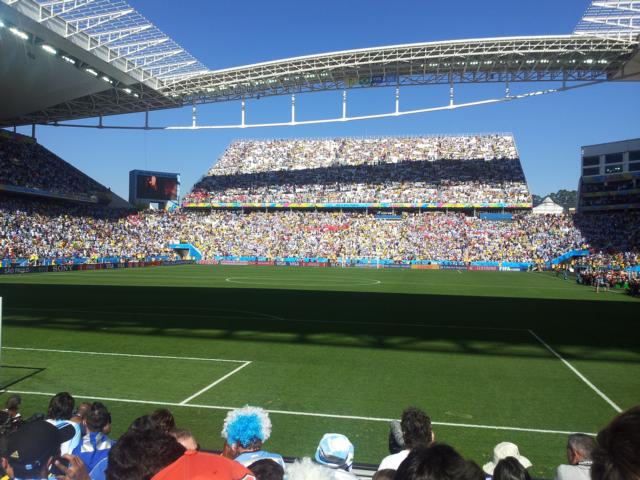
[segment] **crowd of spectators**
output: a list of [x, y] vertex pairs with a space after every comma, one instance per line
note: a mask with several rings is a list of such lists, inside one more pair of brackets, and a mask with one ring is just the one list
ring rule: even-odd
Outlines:
[[0, 185], [7, 185], [38, 190], [43, 192], [90, 197], [107, 189], [30, 138], [20, 135], [3, 132], [0, 135]]
[[125, 257], [129, 259], [138, 259], [153, 255], [161, 255], [170, 253], [168, 245], [172, 238], [170, 233], [175, 232], [175, 218], [162, 212], [156, 213], [151, 212], [137, 213], [126, 210], [116, 210], [90, 205], [45, 203], [41, 201], [3, 198], [0, 204], [0, 258], [5, 259], [26, 258], [36, 263], [45, 259], [63, 259], [77, 257], [92, 259], [103, 257]]
[[[195, 244], [207, 259], [223, 256], [326, 258], [332, 261], [347, 258], [376, 258], [399, 261], [420, 260], [545, 262], [571, 249], [591, 248], [593, 253], [584, 261], [592, 268], [622, 269], [640, 263], [640, 214], [631, 212], [586, 215], [538, 216], [517, 213], [511, 222], [488, 221], [460, 213], [403, 213], [394, 221], [381, 220], [373, 213], [276, 211], [214, 211], [136, 212], [104, 208], [98, 205], [83, 205], [4, 197], [0, 200], [0, 260], [27, 259], [36, 264], [46, 259], [118, 257], [131, 260], [172, 254], [167, 245], [179, 242]], [[227, 201], [347, 202], [526, 202], [530, 199], [513, 138], [508, 135], [478, 135], [357, 139], [246, 141], [233, 143], [191, 194], [191, 200], [206, 198]], [[89, 194], [103, 187], [25, 136], [6, 134], [0, 135], [0, 183], [70, 194]]]
[[528, 190], [513, 138], [507, 135], [484, 135], [480, 136], [447, 136], [364, 139], [243, 141], [231, 144], [218, 161], [185, 199], [188, 202], [227, 202], [368, 203], [384, 202], [405, 203], [531, 203], [531, 196]]
[[[113, 418], [102, 402], [84, 403], [75, 408], [75, 400], [68, 392], [62, 392], [52, 397], [47, 414], [34, 414], [26, 420], [7, 408], [0, 413], [0, 453], [2, 478], [20, 480], [56, 478], [67, 480], [284, 480], [358, 480], [353, 468], [356, 448], [347, 436], [336, 432], [323, 435], [314, 454], [286, 463], [282, 455], [264, 450], [264, 445], [270, 438], [272, 426], [268, 413], [263, 408], [248, 406], [228, 412], [221, 430], [222, 452], [203, 451], [191, 433], [178, 427], [172, 413], [166, 409], [159, 409], [135, 419], [116, 441], [109, 438]], [[481, 467], [473, 461], [465, 459], [450, 445], [436, 441], [431, 418], [421, 409], [409, 406], [402, 414], [401, 420], [392, 422], [390, 428], [389, 455], [379, 463], [372, 480], [530, 480], [531, 460], [520, 453], [517, 444], [503, 441], [494, 447], [492, 458]], [[640, 478], [640, 405], [620, 414], [594, 438], [577, 432], [568, 436], [566, 455], [568, 463], [557, 467], [555, 480], [632, 480]]]
[[28, 259], [37, 263], [45, 259], [119, 257], [137, 259], [172, 254], [169, 243], [191, 243], [201, 251], [206, 260], [221, 256], [253, 256], [273, 259], [290, 257], [311, 258], [326, 258], [332, 261], [348, 258], [375, 258], [401, 261], [418, 260], [546, 262], [571, 249], [592, 248], [594, 253], [585, 260], [593, 265], [604, 264], [619, 268], [637, 265], [640, 260], [640, 214], [569, 216], [517, 214], [512, 221], [493, 221], [458, 213], [402, 213], [389, 221], [371, 213], [344, 212], [258, 211], [247, 212], [222, 210], [200, 211], [179, 210], [174, 212], [156, 211], [133, 212], [95, 207], [12, 199], [0, 201], [0, 259]]

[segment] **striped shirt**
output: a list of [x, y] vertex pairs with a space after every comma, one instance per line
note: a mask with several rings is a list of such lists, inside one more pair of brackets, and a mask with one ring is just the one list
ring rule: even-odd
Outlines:
[[89, 432], [83, 436], [78, 446], [73, 450], [73, 454], [80, 457], [87, 467], [87, 471], [91, 471], [99, 462], [108, 457], [109, 451], [114, 443], [108, 436], [101, 432]]

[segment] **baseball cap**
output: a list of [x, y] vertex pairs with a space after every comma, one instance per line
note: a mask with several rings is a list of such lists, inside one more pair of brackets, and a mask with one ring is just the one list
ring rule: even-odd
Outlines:
[[315, 460], [319, 463], [327, 466], [331, 468], [341, 468], [350, 471], [353, 463], [354, 453], [354, 446], [345, 435], [334, 433], [327, 433], [322, 438], [318, 446], [315, 456]]
[[186, 479], [193, 480], [256, 480], [252, 472], [237, 462], [221, 456], [193, 450], [185, 451], [183, 456], [154, 475], [151, 480], [182, 480]]
[[501, 442], [495, 446], [493, 454], [493, 461], [486, 463], [482, 468], [485, 473], [492, 475], [496, 466], [499, 462], [501, 460], [508, 457], [515, 457], [524, 468], [528, 468], [532, 466], [532, 464], [529, 459], [519, 454], [518, 446], [510, 442]]
[[43, 420], [38, 420], [26, 423], [8, 437], [6, 450], [7, 458], [17, 477], [28, 477], [38, 473], [50, 458], [58, 454], [61, 444], [71, 439], [75, 434], [75, 428], [70, 424], [63, 425], [59, 428]]

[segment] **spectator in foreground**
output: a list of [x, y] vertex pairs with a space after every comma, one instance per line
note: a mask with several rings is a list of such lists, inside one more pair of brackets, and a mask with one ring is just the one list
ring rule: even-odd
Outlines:
[[268, 452], [262, 449], [263, 444], [267, 441], [271, 434], [272, 424], [266, 411], [258, 407], [247, 406], [228, 412], [224, 422], [222, 436], [225, 440], [223, 455], [240, 463], [246, 467], [260, 459], [269, 459], [275, 461], [285, 469], [284, 461], [281, 455]]
[[140, 432], [150, 430], [157, 430], [157, 424], [151, 420], [150, 415], [143, 415], [136, 418], [130, 425], [127, 432]]
[[110, 450], [108, 457], [108, 465], [106, 469], [106, 480], [148, 480], [163, 469], [183, 456], [185, 448], [176, 441], [174, 437], [155, 429], [148, 429], [144, 430], [130, 430], [120, 437]]
[[12, 419], [17, 419], [21, 418], [21, 413], [20, 415], [19, 411], [22, 401], [21, 396], [17, 394], [11, 394], [7, 400], [5, 406], [5, 411], [9, 413]]
[[176, 428], [170, 433], [185, 449], [190, 450], [199, 450], [199, 445], [195, 438], [190, 431], [183, 429]]
[[73, 397], [67, 392], [62, 392], [55, 395], [51, 400], [49, 404], [46, 421], [58, 428], [68, 425], [72, 425], [75, 431], [75, 435], [61, 446], [61, 455], [71, 454], [75, 448], [79, 445], [81, 437], [81, 429], [79, 424], [70, 421], [74, 409], [75, 401]]
[[150, 418], [151, 422], [155, 424], [157, 428], [165, 433], [169, 434], [176, 429], [176, 423], [172, 413], [167, 409], [157, 409], [150, 414]]
[[506, 457], [498, 462], [494, 470], [493, 479], [496, 480], [532, 480], [527, 470], [520, 462], [520, 461], [513, 457]]
[[383, 469], [385, 470], [380, 470], [376, 471], [372, 477], [372, 480], [394, 480], [394, 479], [396, 472], [395, 470], [387, 469]]
[[83, 427], [87, 414], [91, 407], [91, 403], [87, 402], [81, 402], [72, 414], [70, 421], [76, 423], [80, 425], [83, 436], [85, 432]]
[[[104, 472], [107, 465], [103, 460], [107, 459], [109, 452], [114, 442], [103, 432], [111, 425], [111, 414], [101, 402], [95, 402], [91, 405], [84, 421], [84, 425], [86, 432], [82, 438], [80, 444], [73, 450], [73, 454], [81, 458], [91, 473], [92, 478], [98, 476], [97, 471], [94, 475], [93, 470], [99, 465], [100, 472]], [[103, 473], [99, 473], [100, 478], [104, 477]]]
[[401, 426], [401, 422], [397, 420], [390, 421], [389, 430], [389, 453], [394, 454], [399, 452], [404, 449], [404, 440]]
[[207, 479], [224, 480], [257, 480], [251, 471], [237, 462], [219, 455], [192, 450], [188, 450], [181, 457], [165, 467], [152, 477], [152, 480], [203, 480]]
[[334, 470], [334, 476], [336, 480], [357, 480], [357, 477], [351, 472], [354, 458], [354, 447], [347, 437], [341, 434], [329, 433], [323, 436], [317, 448], [315, 455], [316, 462]]
[[448, 445], [442, 444], [434, 444], [428, 447], [421, 446], [413, 449], [399, 467], [394, 478], [396, 480], [482, 480], [484, 477], [481, 469], [473, 462], [464, 460], [453, 448]]
[[596, 440], [597, 446], [593, 453], [593, 462], [591, 470], [591, 479], [596, 480], [640, 480], [640, 405], [637, 405], [615, 417], [610, 424], [598, 433]]
[[591, 480], [592, 453], [596, 446], [594, 438], [585, 434], [577, 433], [569, 435], [567, 445], [567, 453], [568, 465], [561, 465], [557, 468], [555, 480]]
[[508, 457], [513, 457], [526, 469], [530, 468], [532, 464], [527, 457], [520, 455], [517, 445], [510, 442], [501, 442], [494, 447], [493, 456], [493, 460], [483, 465], [482, 470], [489, 476], [493, 476], [494, 470], [499, 462], [499, 461]]
[[409, 407], [403, 412], [401, 422], [401, 427], [404, 444], [404, 449], [394, 454], [389, 455], [382, 460], [377, 470], [390, 469], [397, 470], [399, 466], [407, 457], [412, 449], [419, 447], [430, 445], [434, 440], [435, 436], [432, 430], [431, 419], [424, 411], [414, 407]]
[[6, 462], [2, 463], [6, 465], [7, 474], [10, 478], [31, 479], [47, 479], [49, 475], [49, 470], [53, 463], [55, 458], [60, 455], [61, 446], [73, 438], [76, 432], [72, 425], [65, 425], [58, 428], [47, 421], [38, 420], [26, 424], [7, 437], [6, 450]]
[[329, 469], [313, 462], [307, 456], [294, 462], [287, 467], [287, 480], [334, 480], [333, 472]]
[[264, 459], [253, 463], [247, 468], [253, 473], [257, 480], [283, 480], [284, 474], [284, 470], [282, 466], [270, 459]]

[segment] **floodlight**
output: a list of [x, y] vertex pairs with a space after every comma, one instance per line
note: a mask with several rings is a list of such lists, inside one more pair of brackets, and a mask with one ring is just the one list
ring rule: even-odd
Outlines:
[[76, 64], [76, 61], [70, 57], [66, 56], [67, 55], [62, 55], [61, 58], [67, 62], [74, 65]]
[[113, 79], [112, 81], [109, 77], [105, 76], [102, 76], [102, 80], [108, 83], [113, 84]]
[[135, 98], [139, 98], [139, 94], [135, 93], [133, 93], [133, 95]]
[[6, 27], [5, 26], [4, 22], [0, 19], [0, 28]]
[[51, 55], [55, 55], [57, 54], [57, 50], [56, 50], [52, 47], [46, 44], [42, 44], [41, 48]]
[[24, 40], [28, 40], [29, 36], [28, 34], [14, 27], [11, 27], [9, 30], [15, 35], [20, 38]]
[[132, 90], [128, 88], [124, 88], [122, 89], [125, 93], [130, 94], [132, 93]]
[[98, 73], [94, 70], [90, 68], [85, 68], [85, 71], [90, 74], [97, 77], [98, 75]]

